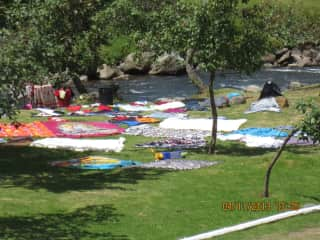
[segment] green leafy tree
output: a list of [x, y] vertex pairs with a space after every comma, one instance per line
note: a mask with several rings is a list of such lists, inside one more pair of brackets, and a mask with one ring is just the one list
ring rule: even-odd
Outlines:
[[[0, 93], [2, 97], [8, 99], [7, 103], [0, 106], [2, 112], [13, 117], [15, 107], [17, 102], [17, 96], [21, 95], [21, 90], [26, 82], [39, 82], [48, 80], [45, 76], [56, 75], [68, 73], [74, 81], [80, 92], [86, 92], [79, 80], [79, 74], [95, 74], [97, 66], [101, 63], [98, 55], [99, 46], [107, 41], [107, 36], [104, 35], [104, 26], [97, 25], [96, 16], [110, 1], [90, 0], [80, 1], [70, 0], [66, 1], [62, 0], [42, 0], [26, 1], [16, 0], [0, 9], [1, 19], [4, 23], [0, 31], [0, 74], [1, 78]], [[8, 95], [7, 88], [12, 89], [13, 94]]]
[[303, 101], [299, 102], [296, 107], [303, 115], [302, 119], [297, 125], [290, 133], [281, 146], [275, 155], [268, 168], [265, 176], [264, 189], [264, 197], [269, 197], [269, 186], [270, 178], [272, 170], [292, 136], [299, 132], [299, 138], [306, 141], [312, 141], [312, 143], [320, 142], [320, 110], [319, 105], [310, 100], [305, 102]]
[[314, 42], [318, 42], [320, 38], [320, 28], [316, 25], [320, 20], [320, 14], [317, 12], [310, 9], [305, 9], [300, 6], [303, 6], [303, 2], [299, 0], [295, 1], [296, 0], [291, 1], [286, 4], [275, 0], [264, 0], [259, 4], [263, 10], [265, 20], [264, 20], [267, 24], [268, 32], [270, 32], [272, 36], [273, 47], [277, 49], [284, 47], [296, 47], [301, 43], [313, 41]]
[[154, 15], [154, 24], [149, 33], [147, 34], [146, 39], [150, 44], [151, 48], [160, 53], [176, 51], [184, 56], [188, 53], [190, 64], [198, 65], [203, 69], [210, 73], [209, 88], [213, 123], [212, 128], [212, 136], [209, 148], [210, 154], [215, 152], [217, 125], [217, 111], [214, 99], [214, 93], [213, 89], [215, 80], [215, 74], [217, 70], [226, 69], [231, 69], [249, 73], [255, 70], [261, 66], [260, 56], [265, 54], [268, 47], [268, 36], [261, 12], [258, 7], [247, 7], [247, 1], [231, 0], [208, 0], [195, 3], [180, 1], [175, 5], [166, 8]]

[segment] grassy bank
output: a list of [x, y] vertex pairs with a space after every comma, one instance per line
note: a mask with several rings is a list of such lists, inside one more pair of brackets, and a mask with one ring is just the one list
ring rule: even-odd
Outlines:
[[[320, 147], [287, 147], [271, 175], [271, 199], [262, 199], [263, 180], [266, 169], [274, 154], [275, 150], [247, 148], [240, 143], [218, 142], [219, 154], [210, 157], [203, 151], [190, 151], [186, 158], [222, 162], [216, 166], [192, 171], [179, 171], [128, 169], [109, 171], [91, 171], [55, 168], [47, 164], [52, 161], [69, 159], [90, 154], [97, 154], [146, 162], [154, 160], [150, 150], [135, 149], [134, 144], [152, 140], [148, 138], [127, 136], [126, 148], [119, 154], [93, 153], [78, 153], [67, 151], [40, 149], [22, 146], [18, 147], [0, 146], [0, 239], [22, 239], [26, 240], [55, 239], [109, 239], [152, 240], [175, 239], [265, 216], [279, 212], [279, 202], [298, 202], [301, 207], [308, 203], [319, 204]], [[290, 106], [281, 113], [259, 113], [244, 115], [243, 112], [257, 96], [253, 95], [246, 104], [219, 110], [219, 114], [232, 118], [248, 118], [248, 122], [243, 127], [268, 127], [291, 124], [299, 117], [294, 110], [294, 103], [302, 98], [312, 97], [318, 101], [320, 88], [311, 88], [303, 91], [292, 91], [285, 94], [289, 100]], [[312, 214], [259, 227], [248, 231], [230, 234], [216, 239], [267, 239], [284, 236], [289, 232], [319, 227], [319, 214]], [[225, 202], [237, 202], [248, 203], [255, 202], [270, 202], [272, 210], [266, 211], [239, 210], [229, 211], [223, 208]], [[29, 111], [21, 112], [22, 120], [32, 121]], [[192, 112], [192, 116], [209, 116], [209, 113]], [[104, 120], [104, 118], [77, 118], [81, 120]]]

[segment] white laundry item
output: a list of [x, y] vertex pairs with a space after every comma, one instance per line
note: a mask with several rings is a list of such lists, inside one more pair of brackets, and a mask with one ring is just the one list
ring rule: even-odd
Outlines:
[[270, 148], [278, 148], [283, 144], [284, 140], [273, 138], [275, 137], [262, 137], [246, 135], [245, 137], [240, 140], [246, 144], [246, 146], [251, 147]]
[[[191, 129], [200, 130], [211, 131], [212, 129], [212, 119], [204, 119], [200, 118], [194, 119], [183, 119], [169, 118], [164, 120], [164, 121], [159, 124], [160, 128], [173, 129]], [[229, 132], [240, 129], [238, 128], [248, 120], [246, 119], [240, 119], [230, 120], [218, 119], [217, 122], [217, 131], [224, 132]]]
[[268, 111], [279, 112], [281, 111], [279, 106], [275, 98], [273, 97], [269, 98], [264, 98], [258, 101], [252, 103], [248, 111], [244, 112], [245, 114], [257, 112]]
[[128, 104], [118, 104], [114, 106], [121, 108], [119, 109], [130, 112], [146, 111], [151, 111], [152, 109], [150, 107], [146, 106], [136, 106]]
[[34, 110], [36, 110], [40, 111], [40, 115], [51, 116], [60, 116], [63, 114], [57, 113], [56, 114], [55, 110], [47, 108], [37, 108]]
[[45, 148], [58, 149], [65, 149], [77, 151], [90, 151], [121, 152], [124, 146], [125, 138], [121, 137], [118, 139], [81, 139], [59, 138], [47, 138], [35, 141], [30, 144], [30, 146]]
[[230, 134], [224, 135], [221, 134], [217, 135], [217, 138], [222, 141], [229, 141], [227, 140], [233, 141], [237, 141], [237, 140], [245, 143], [246, 146], [251, 147], [270, 148], [278, 148], [282, 145], [284, 140], [275, 138], [273, 137], [264, 137], [248, 135], [238, 134]]
[[229, 141], [227, 140], [234, 141], [239, 140], [245, 136], [246, 135], [240, 134], [229, 134], [225, 135], [221, 134], [219, 134], [217, 135], [217, 139], [218, 139], [222, 141]]
[[153, 110], [164, 111], [170, 109], [180, 108], [184, 108], [185, 106], [186, 105], [182, 102], [178, 101], [173, 101], [175, 102], [170, 102], [158, 105], [152, 105], [151, 108]]

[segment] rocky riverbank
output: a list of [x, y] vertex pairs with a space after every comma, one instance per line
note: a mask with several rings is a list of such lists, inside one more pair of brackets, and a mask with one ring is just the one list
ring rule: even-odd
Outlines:
[[265, 67], [303, 67], [320, 66], [320, 44], [311, 43], [307, 43], [301, 44], [296, 47], [292, 48], [284, 48], [273, 53], [268, 54], [262, 58]]

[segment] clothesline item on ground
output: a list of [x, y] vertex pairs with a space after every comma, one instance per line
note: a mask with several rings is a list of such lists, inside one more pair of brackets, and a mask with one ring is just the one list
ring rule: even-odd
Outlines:
[[[202, 118], [194, 119], [179, 119], [169, 118], [171, 119], [166, 119], [159, 124], [160, 129], [161, 128], [170, 129], [191, 129], [196, 130], [211, 131], [212, 129], [212, 119], [206, 119]], [[239, 129], [239, 127], [247, 121], [247, 119], [226, 120], [222, 119], [218, 119], [217, 122], [217, 131], [222, 132], [230, 132]]]
[[0, 137], [10, 138], [11, 137], [53, 137], [56, 135], [46, 127], [42, 122], [36, 121], [35, 122], [29, 123], [21, 124], [17, 126], [12, 124], [6, 124], [0, 123]]
[[64, 122], [48, 121], [43, 123], [46, 127], [58, 137], [78, 138], [89, 137], [99, 137], [120, 134], [125, 130], [114, 124], [106, 122]]
[[281, 111], [279, 106], [275, 98], [273, 97], [269, 98], [264, 98], [255, 102], [253, 102], [248, 110], [244, 112], [246, 114], [258, 112], [268, 111], [275, 112], [279, 112]]
[[206, 141], [203, 139], [164, 139], [166, 140], [162, 140], [154, 141], [150, 142], [141, 144], [136, 144], [136, 147], [151, 148], [157, 148], [176, 149], [197, 149], [202, 148], [206, 146]]
[[47, 138], [40, 140], [35, 141], [30, 144], [30, 146], [45, 148], [58, 149], [64, 149], [76, 151], [94, 151], [117, 152], [121, 152], [124, 147], [125, 138], [121, 137], [118, 139], [81, 139], [59, 138]]
[[102, 170], [109, 170], [117, 168], [124, 167], [139, 165], [140, 163], [134, 161], [128, 160], [120, 160], [112, 158], [100, 156], [89, 156], [87, 157], [86, 157], [64, 161], [55, 161], [50, 163], [50, 165], [58, 167], [63, 167], [76, 168], [83, 169]]
[[244, 128], [246, 129], [237, 130], [230, 133], [228, 135], [234, 134], [247, 135], [263, 137], [287, 137], [288, 135], [288, 133], [281, 131], [278, 130], [274, 128]]
[[127, 128], [125, 132], [125, 134], [129, 135], [133, 135], [135, 136], [140, 135], [148, 137], [161, 137], [179, 139], [202, 139], [202, 141], [206, 137], [211, 135], [211, 131], [194, 130], [186, 129], [181, 130], [179, 129], [169, 129], [161, 128], [149, 125], [138, 125], [140, 126], [135, 126]]
[[141, 164], [136, 167], [143, 168], [155, 168], [159, 169], [178, 170], [189, 170], [196, 169], [213, 166], [214, 165], [216, 165], [220, 162], [216, 161], [210, 162], [211, 161], [193, 160], [187, 160], [173, 159], [169, 159], [167, 160], [155, 161], [153, 162]]

